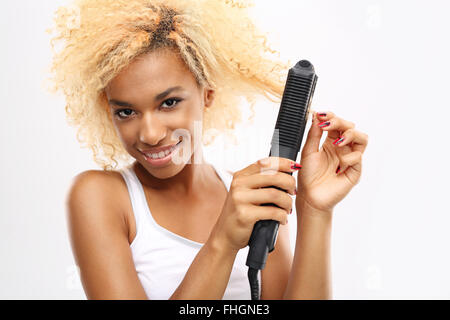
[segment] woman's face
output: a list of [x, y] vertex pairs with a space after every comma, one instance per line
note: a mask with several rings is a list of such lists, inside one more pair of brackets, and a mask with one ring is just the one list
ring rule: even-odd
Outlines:
[[[170, 50], [160, 50], [143, 55], [136, 59], [111, 81], [105, 89], [114, 125], [125, 148], [152, 176], [162, 179], [172, 177], [182, 170], [186, 163], [198, 163], [203, 160], [194, 158], [195, 152], [201, 153], [201, 143], [203, 112], [205, 107], [209, 107], [213, 100], [213, 90], [199, 87], [192, 74], [178, 55]], [[164, 147], [176, 146], [175, 152], [170, 149], [165, 152]]]

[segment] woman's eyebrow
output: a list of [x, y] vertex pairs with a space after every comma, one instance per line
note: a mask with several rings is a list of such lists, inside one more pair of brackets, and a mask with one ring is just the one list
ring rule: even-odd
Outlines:
[[176, 87], [172, 87], [157, 95], [154, 100], [155, 100], [155, 102], [160, 100], [164, 98], [168, 95], [173, 91], [181, 90], [184, 89], [180, 86], [174, 86]]
[[[156, 102], [164, 98], [168, 95], [173, 91], [181, 90], [184, 89], [180, 86], [175, 86], [177, 87], [173, 87], [169, 88], [161, 93], [158, 94], [154, 99], [155, 103]], [[111, 104], [123, 107], [132, 107], [134, 106], [130, 103], [122, 101], [115, 99], [111, 99], [107, 101]]]
[[108, 100], [108, 101], [110, 105], [114, 105], [122, 107], [133, 107], [133, 105], [126, 102], [120, 101], [115, 99], [112, 99]]

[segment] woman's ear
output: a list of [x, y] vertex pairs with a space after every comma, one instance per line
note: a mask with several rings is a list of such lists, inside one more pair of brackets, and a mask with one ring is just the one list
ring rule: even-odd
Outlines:
[[215, 90], [208, 87], [205, 87], [204, 90], [204, 103], [205, 107], [210, 107], [212, 104], [214, 100]]

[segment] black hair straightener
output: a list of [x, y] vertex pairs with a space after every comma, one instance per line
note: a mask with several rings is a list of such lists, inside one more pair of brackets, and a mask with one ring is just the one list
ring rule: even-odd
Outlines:
[[[295, 161], [300, 150], [301, 145], [317, 80], [313, 65], [308, 60], [300, 60], [294, 67], [289, 70], [273, 137], [271, 143], [271, 148], [269, 156], [287, 158]], [[254, 226], [249, 242], [249, 251], [246, 264], [249, 267], [248, 274], [251, 290], [251, 296], [252, 300], [259, 300], [259, 294], [258, 271], [264, 269], [268, 254], [274, 249], [278, 232], [279, 222], [274, 220], [260, 220]], [[277, 206], [274, 203], [261, 204], [268, 206]]]

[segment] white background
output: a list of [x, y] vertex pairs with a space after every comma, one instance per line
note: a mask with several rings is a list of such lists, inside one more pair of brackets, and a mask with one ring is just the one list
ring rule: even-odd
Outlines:
[[[333, 290], [335, 299], [450, 299], [450, 293], [450, 221], [448, 205], [449, 154], [448, 143], [450, 49], [449, 40], [450, 22], [448, 18], [450, 4], [446, 1], [396, 1], [354, 0], [258, 1], [254, 13], [276, 49], [293, 62], [306, 58], [313, 63], [319, 76], [312, 107], [316, 111], [333, 111], [340, 117], [354, 122], [357, 129], [369, 134], [369, 144], [364, 156], [362, 180], [334, 210], [332, 245]], [[43, 86], [51, 56], [49, 37], [44, 31], [51, 26], [54, 9], [68, 1], [3, 1], [0, 16], [2, 45], [0, 86], [2, 115], [0, 121], [2, 154], [0, 162], [1, 193], [0, 210], [0, 299], [84, 299], [70, 247], [66, 226], [64, 200], [72, 178], [80, 172], [90, 169], [100, 169], [94, 164], [89, 149], [81, 149], [75, 137], [75, 130], [65, 123], [64, 97], [47, 94]], [[223, 163], [230, 169], [237, 170], [260, 158], [267, 156], [278, 107], [261, 104], [254, 123], [250, 126], [241, 126], [236, 133], [239, 145], [230, 149], [228, 153], [236, 155], [237, 161]], [[256, 141], [264, 145], [251, 154], [245, 151]], [[295, 220], [290, 219], [292, 241], [295, 241]]]

